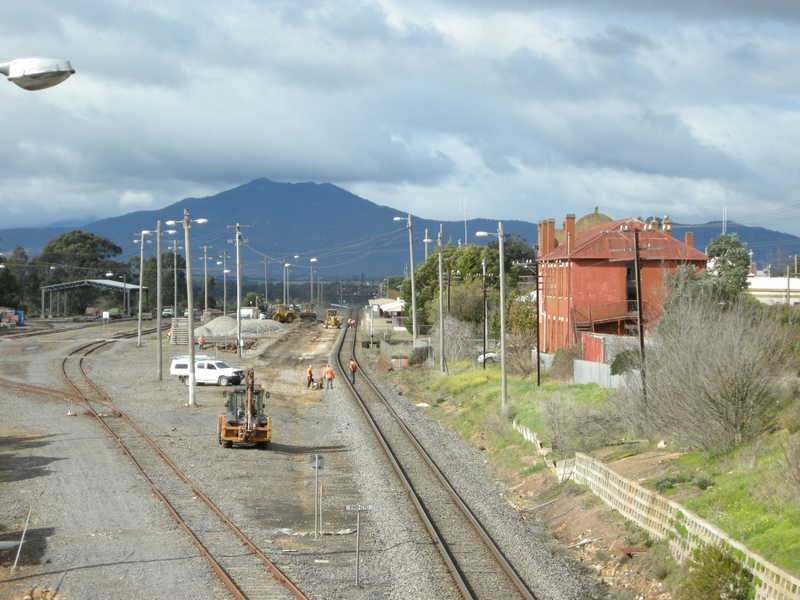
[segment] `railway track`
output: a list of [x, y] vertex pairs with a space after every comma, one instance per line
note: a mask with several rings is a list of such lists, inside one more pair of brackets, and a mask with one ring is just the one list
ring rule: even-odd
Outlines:
[[[87, 356], [113, 341], [99, 340], [84, 345], [71, 352], [62, 362], [62, 375], [73, 391], [58, 393], [62, 400], [71, 402], [98, 420], [150, 486], [152, 491], [164, 504], [171, 516], [190, 537], [202, 556], [206, 558], [217, 576], [233, 597], [239, 600], [274, 600], [306, 597], [180, 470], [140, 428], [115, 406], [113, 402], [85, 373], [82, 363]], [[0, 384], [32, 393], [54, 394], [46, 388], [0, 380]]]
[[423, 522], [462, 595], [469, 599], [499, 598], [535, 600], [535, 596], [521, 579], [487, 532], [421, 445], [405, 425], [375, 384], [359, 366], [358, 389], [349, 384], [348, 367], [342, 358], [347, 339], [352, 345], [351, 355], [355, 357], [357, 327], [345, 332], [339, 344], [336, 359], [342, 375], [394, 468], [407, 490]]

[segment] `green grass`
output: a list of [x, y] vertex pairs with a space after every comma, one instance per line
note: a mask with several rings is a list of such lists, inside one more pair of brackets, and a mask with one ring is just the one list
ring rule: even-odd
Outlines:
[[[665, 477], [674, 481], [664, 492], [666, 496], [678, 496], [678, 501], [690, 511], [717, 526], [758, 554], [795, 575], [800, 575], [800, 502], [780, 479], [780, 470], [777, 465], [787, 441], [800, 439], [800, 410], [798, 402], [782, 401], [783, 412], [777, 416], [778, 431], [764, 434], [756, 443], [742, 446], [730, 456], [715, 456], [700, 452], [687, 452], [672, 462]], [[513, 418], [546, 439], [547, 431], [540, 409], [547, 400], [556, 395], [567, 398], [577, 406], [610, 411], [608, 392], [594, 385], [578, 385], [547, 381], [537, 388], [535, 376], [526, 378], [508, 377], [509, 407], [506, 415], [500, 413], [500, 369], [496, 364], [480, 370], [467, 361], [449, 365], [449, 375], [443, 378], [437, 369], [414, 367], [393, 372], [391, 376], [407, 393], [412, 403], [425, 402], [433, 407], [430, 414], [485, 451], [489, 461], [501, 478], [520, 479], [544, 468], [532, 445], [526, 442], [510, 425]], [[607, 460], [653, 449], [653, 443], [616, 447]], [[655, 490], [656, 479], [643, 484]]]

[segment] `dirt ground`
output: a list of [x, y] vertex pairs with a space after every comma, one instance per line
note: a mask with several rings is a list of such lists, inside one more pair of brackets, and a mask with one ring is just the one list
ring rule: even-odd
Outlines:
[[[651, 564], [641, 555], [627, 556], [620, 549], [636, 547], [646, 551], [639, 531], [592, 493], [572, 484], [562, 484], [547, 469], [511, 486], [515, 506], [523, 518], [540, 519], [549, 527], [554, 537], [566, 551], [588, 566], [614, 591], [630, 590], [638, 600], [670, 600], [674, 597], [664, 590], [652, 571]], [[680, 453], [659, 451], [635, 455], [608, 463], [610, 467], [624, 477], [637, 480], [658, 478], [667, 471], [669, 462], [678, 457]], [[601, 460], [610, 451], [594, 453]]]

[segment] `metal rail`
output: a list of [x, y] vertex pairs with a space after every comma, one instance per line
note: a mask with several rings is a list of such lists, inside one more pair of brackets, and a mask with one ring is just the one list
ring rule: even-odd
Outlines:
[[[108, 425], [92, 406], [93, 402], [110, 408], [148, 444], [181, 481], [188, 485], [196, 497], [200, 499], [267, 568], [277, 582], [284, 586], [295, 598], [306, 600], [306, 596], [248, 539], [236, 525], [222, 513], [216, 505], [191, 482], [153, 441], [126, 415], [114, 406], [113, 402], [86, 374], [83, 368], [83, 358], [111, 342], [105, 340], [84, 345], [70, 353], [62, 363], [62, 373], [65, 379], [84, 403], [89, 413], [97, 419], [148, 483], [156, 496], [164, 503], [172, 517], [190, 537], [203, 556], [207, 559], [220, 580], [237, 600], [247, 600], [246, 595], [205, 546], [169, 501], [157, 488], [155, 484], [116, 433]], [[67, 374], [66, 367], [68, 358], [82, 352], [78, 365], [81, 375], [102, 400], [90, 400]], [[27, 386], [32, 389], [37, 386]]]
[[[356, 358], [361, 380], [365, 381], [376, 396], [391, 415], [409, 442], [438, 480], [453, 503], [458, 507], [522, 597], [532, 600], [536, 598], [519, 576], [488, 533], [419, 442], [358, 363]], [[350, 383], [349, 378], [343, 377], [392, 465], [409, 493], [410, 497], [441, 555], [457, 586], [465, 598], [474, 598], [472, 590], [448, 545], [441, 537], [438, 529], [388, 443], [361, 396]], [[336, 358], [340, 370], [344, 376], [347, 370], [342, 360], [342, 353], [348, 330], [346, 328], [339, 342]], [[355, 360], [356, 350], [357, 326], [353, 330], [352, 355]]]

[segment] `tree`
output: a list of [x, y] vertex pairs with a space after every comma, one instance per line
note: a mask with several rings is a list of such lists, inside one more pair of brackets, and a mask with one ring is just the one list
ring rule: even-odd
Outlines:
[[717, 298], [721, 301], [729, 302], [735, 300], [741, 293], [747, 289], [747, 278], [750, 272], [750, 258], [746, 245], [740, 240], [736, 234], [721, 234], [712, 240], [707, 249], [708, 267], [700, 279], [702, 283], [710, 287]]
[[619, 411], [638, 429], [660, 435], [668, 434], [684, 440], [694, 447], [708, 451], [720, 449], [727, 453], [739, 444], [753, 438], [761, 428], [777, 396], [778, 376], [790, 365], [786, 329], [769, 311], [738, 301], [722, 306], [702, 296], [678, 298], [668, 321], [659, 323], [654, 342], [647, 350], [646, 374], [647, 394], [642, 394], [641, 379], [631, 376], [628, 388], [617, 397]]
[[715, 544], [707, 544], [702, 547], [694, 550], [689, 564], [690, 571], [680, 589], [680, 599], [693, 600], [703, 598], [725, 600], [748, 600], [751, 596], [753, 576], [733, 554], [730, 550]]
[[[43, 269], [49, 272], [48, 283], [58, 283], [100, 277], [107, 271], [119, 266], [112, 258], [122, 253], [122, 249], [106, 238], [77, 230], [72, 230], [62, 234], [47, 243], [39, 256], [35, 257], [31, 262], [32, 268]], [[74, 309], [81, 314], [101, 294], [97, 288], [77, 288], [70, 293]]]

